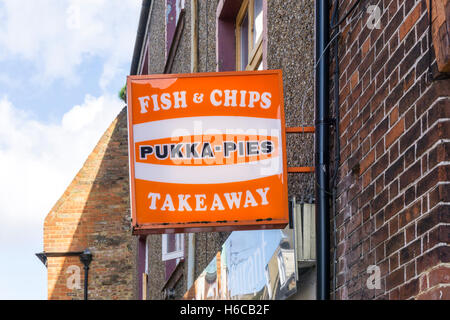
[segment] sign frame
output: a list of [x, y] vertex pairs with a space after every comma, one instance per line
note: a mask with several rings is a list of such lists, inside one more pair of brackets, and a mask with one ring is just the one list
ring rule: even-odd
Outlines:
[[[127, 111], [129, 174], [131, 215], [132, 219], [132, 234], [137, 235], [200, 232], [216, 232], [223, 231], [227, 232], [243, 230], [282, 229], [289, 223], [288, 194], [287, 182], [288, 174], [287, 165], [284, 100], [282, 74], [282, 70], [262, 70], [259, 71], [208, 72], [200, 73], [138, 75], [127, 76]], [[283, 166], [282, 172], [283, 180], [282, 193], [284, 199], [280, 199], [283, 205], [283, 219], [273, 219], [269, 218], [263, 219], [244, 220], [224, 221], [200, 221], [194, 222], [146, 224], [139, 225], [137, 222], [136, 201], [135, 166], [135, 156], [132, 107], [131, 83], [135, 81], [161, 79], [190, 78], [213, 77], [240, 76], [253, 76], [257, 74], [264, 75], [276, 75], [278, 78], [278, 86], [279, 94], [281, 130], [280, 134], [282, 155], [279, 155]]]

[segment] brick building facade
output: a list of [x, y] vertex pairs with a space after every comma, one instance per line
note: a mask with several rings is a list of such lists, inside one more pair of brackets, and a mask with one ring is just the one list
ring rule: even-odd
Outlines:
[[136, 240], [131, 234], [129, 199], [129, 186], [127, 140], [126, 108], [124, 109], [105, 132], [77, 175], [47, 216], [44, 223], [44, 254], [46, 261], [48, 277], [48, 299], [83, 299], [84, 289], [84, 269], [77, 253], [89, 249], [92, 253], [89, 275], [88, 295], [89, 299], [132, 299], [137, 297], [136, 284], [136, 255], [137, 249]]
[[[361, 1], [354, 14], [340, 25], [339, 62], [340, 158], [336, 221], [337, 243], [336, 299], [450, 299], [449, 236], [449, 214], [450, 106], [450, 80], [444, 79], [437, 69], [433, 46], [430, 42], [427, 0], [385, 1]], [[381, 271], [381, 289], [369, 290], [366, 285], [369, 265], [379, 266]], [[381, 10], [380, 29], [367, 27], [368, 14], [363, 13], [369, 5], [377, 5]], [[347, 12], [355, 1], [341, 1], [340, 12]]]

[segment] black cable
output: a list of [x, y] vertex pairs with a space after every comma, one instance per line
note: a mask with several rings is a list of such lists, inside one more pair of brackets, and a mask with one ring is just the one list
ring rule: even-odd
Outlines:
[[[357, 0], [349, 10], [344, 16], [344, 17], [340, 19], [337, 23], [331, 25], [330, 28], [333, 29], [337, 28], [342, 22], [346, 20], [346, 19], [352, 12], [357, 6], [361, 1], [362, 0]], [[336, 2], [335, 8], [339, 7], [338, 6], [338, 0]], [[337, 18], [336, 19], [337, 21]]]
[[316, 69], [320, 62], [320, 61], [325, 53], [328, 49], [332, 42], [336, 39], [339, 34], [339, 31], [337, 31], [333, 36], [325, 47], [320, 56], [317, 60], [315, 65], [314, 68]]
[[[334, 30], [336, 31], [325, 47], [319, 58], [318, 58], [314, 67], [315, 69], [318, 65], [323, 56], [326, 52], [330, 46], [338, 36], [340, 32], [338, 31], [340, 30]], [[339, 22], [330, 27], [333, 30], [339, 26], [348, 16], [357, 6], [360, 1], [361, 0], [358, 0], [346, 14]], [[334, 19], [335, 11], [337, 12], [334, 8], [333, 11], [332, 19], [337, 21], [337, 17]], [[335, 8], [339, 7], [336, 3]], [[350, 23], [354, 20], [352, 18], [352, 20]]]
[[[339, 104], [339, 63], [338, 50], [339, 38], [338, 40], [339, 30], [335, 30], [336, 35], [334, 38], [334, 58], [335, 62], [334, 75], [334, 92], [335, 120], [334, 126], [335, 132], [335, 144], [334, 173], [331, 182], [333, 213], [333, 240], [334, 244], [333, 249], [333, 300], [336, 300], [337, 278], [337, 237], [336, 222], [337, 206], [336, 201], [337, 203], [337, 176], [339, 168], [340, 158], [340, 137], [339, 123], [340, 119]], [[339, 0], [336, 0], [331, 21], [335, 22], [338, 18], [338, 14]], [[351, 10], [347, 13], [343, 19], [345, 19], [356, 6], [355, 4]], [[335, 24], [339, 26], [339, 23]]]
[[432, 64], [432, 52], [431, 54], [432, 46], [432, 2], [433, 1], [429, 0], [429, 15], [428, 38], [428, 81], [431, 83], [433, 81]]

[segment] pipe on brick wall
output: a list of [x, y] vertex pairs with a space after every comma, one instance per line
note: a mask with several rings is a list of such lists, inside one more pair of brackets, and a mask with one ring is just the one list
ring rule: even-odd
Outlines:
[[92, 260], [92, 254], [89, 249], [85, 249], [80, 255], [80, 260], [82, 263], [84, 267], [84, 300], [88, 300], [88, 283], [89, 267]]
[[330, 296], [330, 205], [329, 178], [329, 80], [329, 54], [327, 48], [329, 41], [329, 0], [319, 0], [315, 2], [315, 35], [316, 39], [315, 52], [316, 59], [315, 80], [315, 166], [316, 192], [316, 242], [317, 274], [317, 288], [316, 295], [318, 300], [328, 300]]
[[65, 257], [78, 256], [84, 267], [84, 300], [88, 300], [88, 283], [89, 267], [93, 257], [91, 252], [88, 248], [83, 251], [79, 251], [57, 252], [46, 252], [36, 253], [36, 255], [47, 268], [48, 257]]

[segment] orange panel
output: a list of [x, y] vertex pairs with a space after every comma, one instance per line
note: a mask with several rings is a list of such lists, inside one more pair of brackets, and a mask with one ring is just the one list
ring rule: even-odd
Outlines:
[[315, 131], [315, 127], [311, 126], [312, 127], [287, 127], [286, 129], [286, 133], [314, 133]]
[[315, 168], [313, 167], [288, 167], [288, 173], [311, 173], [315, 171]]
[[287, 175], [285, 147], [285, 134], [282, 75], [280, 70], [265, 71], [129, 76], [127, 85], [130, 170], [133, 227], [136, 234], [154, 233], [191, 232], [211, 230], [225, 230], [283, 228], [288, 222]]

